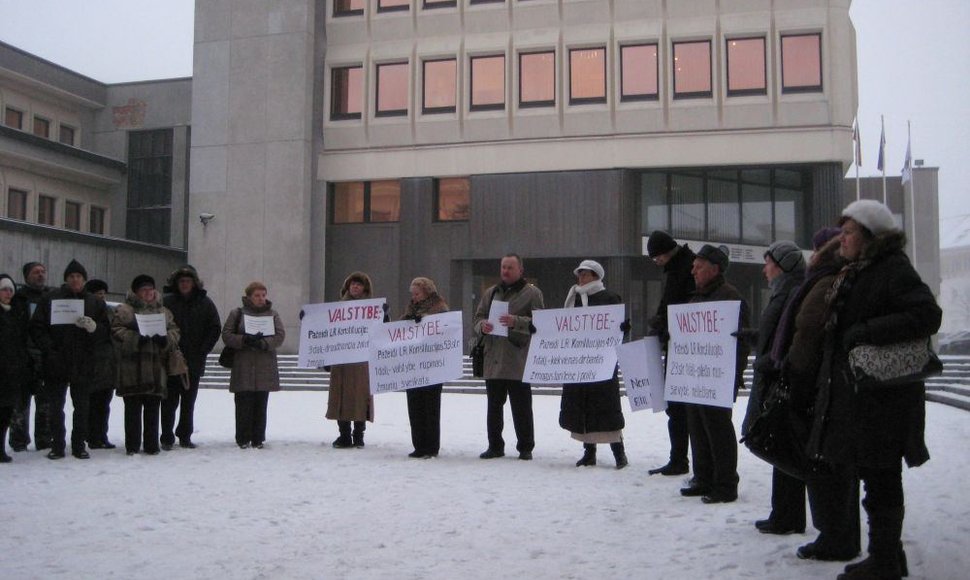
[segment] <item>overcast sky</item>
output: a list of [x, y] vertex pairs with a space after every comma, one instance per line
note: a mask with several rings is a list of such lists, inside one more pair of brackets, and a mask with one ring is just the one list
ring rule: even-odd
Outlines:
[[[850, 12], [857, 31], [859, 72], [859, 112], [863, 149], [862, 175], [875, 175], [881, 115], [885, 115], [887, 143], [887, 174], [898, 176], [905, 156], [907, 119], [912, 122], [913, 157], [940, 168], [940, 217], [970, 214], [970, 165], [967, 158], [970, 140], [970, 33], [970, 0], [853, 0]], [[192, 57], [194, 0], [0, 0], [0, 40], [100, 81], [111, 83], [192, 75]]]

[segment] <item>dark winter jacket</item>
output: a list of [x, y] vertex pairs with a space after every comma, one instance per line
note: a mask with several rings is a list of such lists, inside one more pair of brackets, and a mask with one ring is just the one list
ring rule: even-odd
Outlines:
[[816, 429], [820, 429], [820, 450], [822, 458], [833, 463], [875, 468], [895, 468], [903, 457], [910, 466], [920, 465], [930, 458], [924, 439], [925, 411], [925, 385], [921, 382], [887, 388], [869, 388], [855, 384], [848, 369], [847, 356], [854, 342], [881, 345], [917, 339], [927, 339], [937, 332], [941, 323], [942, 313], [930, 289], [920, 278], [904, 252], [905, 235], [899, 232], [890, 232], [877, 237], [867, 245], [860, 260], [844, 267], [835, 280], [830, 301], [831, 316], [828, 324], [827, 347], [831, 349], [828, 366], [824, 370], [824, 412], [816, 416]]
[[[616, 431], [623, 429], [626, 423], [622, 412], [617, 373], [615, 369], [612, 378], [605, 381], [587, 383], [567, 384], [563, 385], [559, 423], [562, 428], [573, 433], [581, 434]], [[597, 306], [622, 304], [622, 299], [616, 294], [604, 289], [588, 296], [588, 306]], [[581, 298], [576, 296], [576, 307], [582, 307]]]
[[[222, 330], [222, 339], [226, 346], [237, 350], [231, 371], [230, 384], [230, 391], [234, 393], [254, 391], [280, 391], [280, 383], [276, 350], [285, 340], [285, 329], [281, 320], [269, 301], [262, 307], [255, 307], [248, 297], [242, 297], [243, 306], [231, 311]], [[244, 319], [245, 315], [257, 317], [272, 317], [275, 335], [262, 337], [258, 346], [249, 346], [245, 344], [246, 333]]]
[[[180, 332], [179, 346], [186, 359], [193, 384], [203, 376], [205, 371], [206, 358], [218, 342], [221, 332], [221, 319], [216, 306], [209, 297], [194, 269], [182, 268], [172, 273], [164, 290], [167, 294], [163, 297], [163, 305], [171, 311]], [[180, 294], [177, 286], [178, 278], [189, 276], [193, 278], [195, 287], [191, 294], [185, 297]]]
[[[42, 372], [45, 380], [55, 385], [69, 383], [73, 386], [86, 388], [94, 381], [95, 367], [95, 344], [110, 341], [110, 329], [105, 304], [87, 292], [73, 293], [65, 283], [61, 288], [51, 291], [41, 299], [29, 323], [29, 336], [42, 354]], [[97, 328], [93, 334], [73, 324], [51, 325], [51, 301], [62, 299], [79, 299], [84, 301], [84, 315], [94, 319]]]
[[[744, 328], [750, 326], [750, 316], [748, 304], [734, 286], [726, 282], [724, 275], [719, 275], [705, 287], [697, 289], [689, 301], [691, 303], [696, 303], [720, 301], [741, 301], [738, 328]], [[743, 340], [737, 340], [737, 349], [734, 397], [736, 401], [738, 391], [743, 385], [743, 372], [746, 367], [750, 348]]]
[[[144, 302], [133, 293], [129, 292], [124, 303], [117, 307], [112, 324], [112, 335], [118, 354], [118, 371], [117, 392], [119, 396], [140, 395], [152, 395], [164, 398], [167, 394], [168, 368], [168, 358], [174, 347], [179, 341], [179, 330], [170, 311], [162, 306], [156, 295], [156, 299], [149, 303]], [[152, 340], [147, 340], [140, 335], [135, 314], [165, 314], [167, 344], [161, 347]]]
[[669, 305], [683, 304], [689, 301], [695, 290], [695, 282], [691, 272], [695, 255], [685, 243], [663, 268], [663, 293], [655, 315], [650, 321], [648, 334], [667, 338], [667, 309]]
[[0, 407], [14, 407], [21, 404], [21, 397], [25, 384], [29, 378], [30, 364], [26, 345], [27, 341], [28, 307], [26, 300], [15, 294], [12, 299], [9, 308], [0, 308]]
[[[24, 285], [18, 286], [15, 296], [26, 304], [28, 309], [28, 320], [34, 313], [38, 305], [46, 294], [53, 289], [45, 286], [40, 288]], [[39, 348], [34, 344], [33, 340], [28, 333], [27, 342], [27, 349], [31, 359], [31, 377], [42, 378], [41, 374], [42, 364], [42, 354]]]
[[[95, 364], [94, 379], [89, 389], [93, 392], [113, 389], [117, 386], [118, 372], [118, 353], [112, 340], [107, 342], [100, 342], [95, 345]], [[115, 316], [115, 311], [112, 306], [106, 305], [106, 313], [110, 328]]]

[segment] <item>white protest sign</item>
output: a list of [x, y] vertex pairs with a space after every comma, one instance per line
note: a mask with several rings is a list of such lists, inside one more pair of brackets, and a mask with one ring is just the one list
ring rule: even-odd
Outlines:
[[459, 378], [463, 375], [463, 345], [462, 314], [459, 310], [423, 317], [420, 323], [408, 320], [383, 324], [371, 333], [369, 367], [370, 390], [372, 394], [396, 391], [442, 383]]
[[244, 324], [245, 334], [252, 335], [262, 334], [264, 336], [275, 336], [275, 331], [274, 316], [253, 316], [244, 314]]
[[303, 309], [304, 314], [301, 324], [298, 366], [302, 368], [319, 368], [327, 365], [364, 362], [368, 361], [370, 336], [374, 328], [379, 328], [384, 318], [384, 297], [375, 299], [353, 300], [305, 305]]
[[627, 399], [633, 412], [650, 409], [656, 412], [664, 411], [667, 405], [664, 396], [664, 370], [659, 339], [655, 335], [636, 341], [619, 345], [617, 351], [620, 367], [623, 372], [623, 377]]
[[619, 329], [624, 319], [625, 308], [622, 304], [614, 305], [559, 309], [537, 310], [532, 313], [532, 321], [538, 332], [531, 339], [526, 365], [523, 376], [523, 382], [541, 384], [566, 384], [604, 381], [613, 377], [617, 360], [616, 348], [622, 341], [623, 332]]
[[738, 330], [741, 301], [718, 301], [668, 306], [668, 331], [670, 335], [665, 383], [666, 389], [665, 400], [699, 404], [729, 408], [733, 407], [737, 349], [737, 338], [730, 335]]
[[488, 316], [488, 321], [492, 324], [493, 328], [490, 333], [490, 335], [508, 337], [508, 328], [501, 323], [500, 318], [509, 313], [509, 302], [497, 300], [492, 300]]
[[153, 314], [137, 314], [136, 312], [135, 317], [140, 335], [149, 337], [157, 335], [160, 336], [167, 336], [165, 313]]
[[84, 316], [84, 300], [78, 299], [57, 299], [51, 301], [51, 314], [50, 325], [58, 325], [75, 324], [78, 319]]

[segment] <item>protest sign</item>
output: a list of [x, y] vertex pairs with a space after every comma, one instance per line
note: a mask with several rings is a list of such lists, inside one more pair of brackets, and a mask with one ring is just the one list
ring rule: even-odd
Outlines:
[[370, 335], [374, 326], [379, 327], [384, 319], [384, 298], [355, 300], [305, 305], [303, 309], [304, 315], [301, 322], [298, 364], [299, 368], [319, 368], [327, 365], [363, 362], [368, 361]]
[[733, 407], [737, 349], [737, 339], [730, 335], [738, 330], [741, 301], [718, 301], [668, 306], [668, 331], [670, 335], [665, 382], [666, 400], [699, 404], [729, 408]]
[[370, 339], [369, 370], [370, 388], [372, 394], [396, 391], [437, 384], [460, 378], [463, 374], [463, 347], [462, 314], [459, 310], [423, 317], [420, 323], [408, 320], [384, 324], [374, 329]]
[[664, 373], [660, 342], [655, 335], [632, 342], [622, 344], [617, 347], [617, 353], [625, 387], [627, 399], [633, 412], [650, 409], [658, 413], [666, 409]]
[[153, 314], [140, 314], [136, 313], [135, 316], [138, 329], [140, 335], [148, 337], [155, 336], [167, 336], [166, 321], [165, 313]]
[[509, 314], [509, 303], [505, 301], [495, 300], [493, 299], [490, 305], [488, 320], [493, 326], [492, 331], [489, 333], [494, 336], [508, 337], [508, 327], [502, 325], [500, 318]]
[[56, 299], [51, 301], [51, 314], [50, 325], [57, 325], [75, 324], [79, 318], [84, 317], [84, 300], [76, 299]]
[[245, 334], [251, 335], [274, 336], [275, 332], [274, 316], [253, 316], [244, 314], [244, 324]]
[[539, 310], [532, 312], [533, 324], [537, 331], [531, 340], [523, 380], [528, 383], [545, 384], [566, 384], [604, 381], [612, 378], [617, 362], [616, 348], [622, 341], [623, 332], [619, 329], [624, 319], [624, 306], [620, 304], [579, 308]]

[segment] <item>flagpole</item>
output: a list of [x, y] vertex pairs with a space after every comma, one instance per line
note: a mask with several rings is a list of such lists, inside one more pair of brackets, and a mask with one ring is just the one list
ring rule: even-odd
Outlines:
[[856, 200], [861, 200], [860, 170], [861, 160], [861, 137], [858, 119], [858, 115], [855, 120], [853, 134], [854, 147], [855, 167], [856, 193]]
[[915, 206], [915, 194], [916, 184], [914, 167], [912, 163], [911, 146], [911, 131], [910, 122], [908, 119], [907, 124], [907, 163], [909, 167], [909, 178], [910, 194], [912, 213], [912, 243], [913, 265], [918, 270], [917, 246], [916, 217], [917, 214]]
[[880, 148], [881, 154], [881, 160], [882, 182], [883, 204], [888, 206], [887, 187], [885, 165], [885, 140], [884, 117], [885, 116], [881, 115], [881, 128], [882, 132]]

